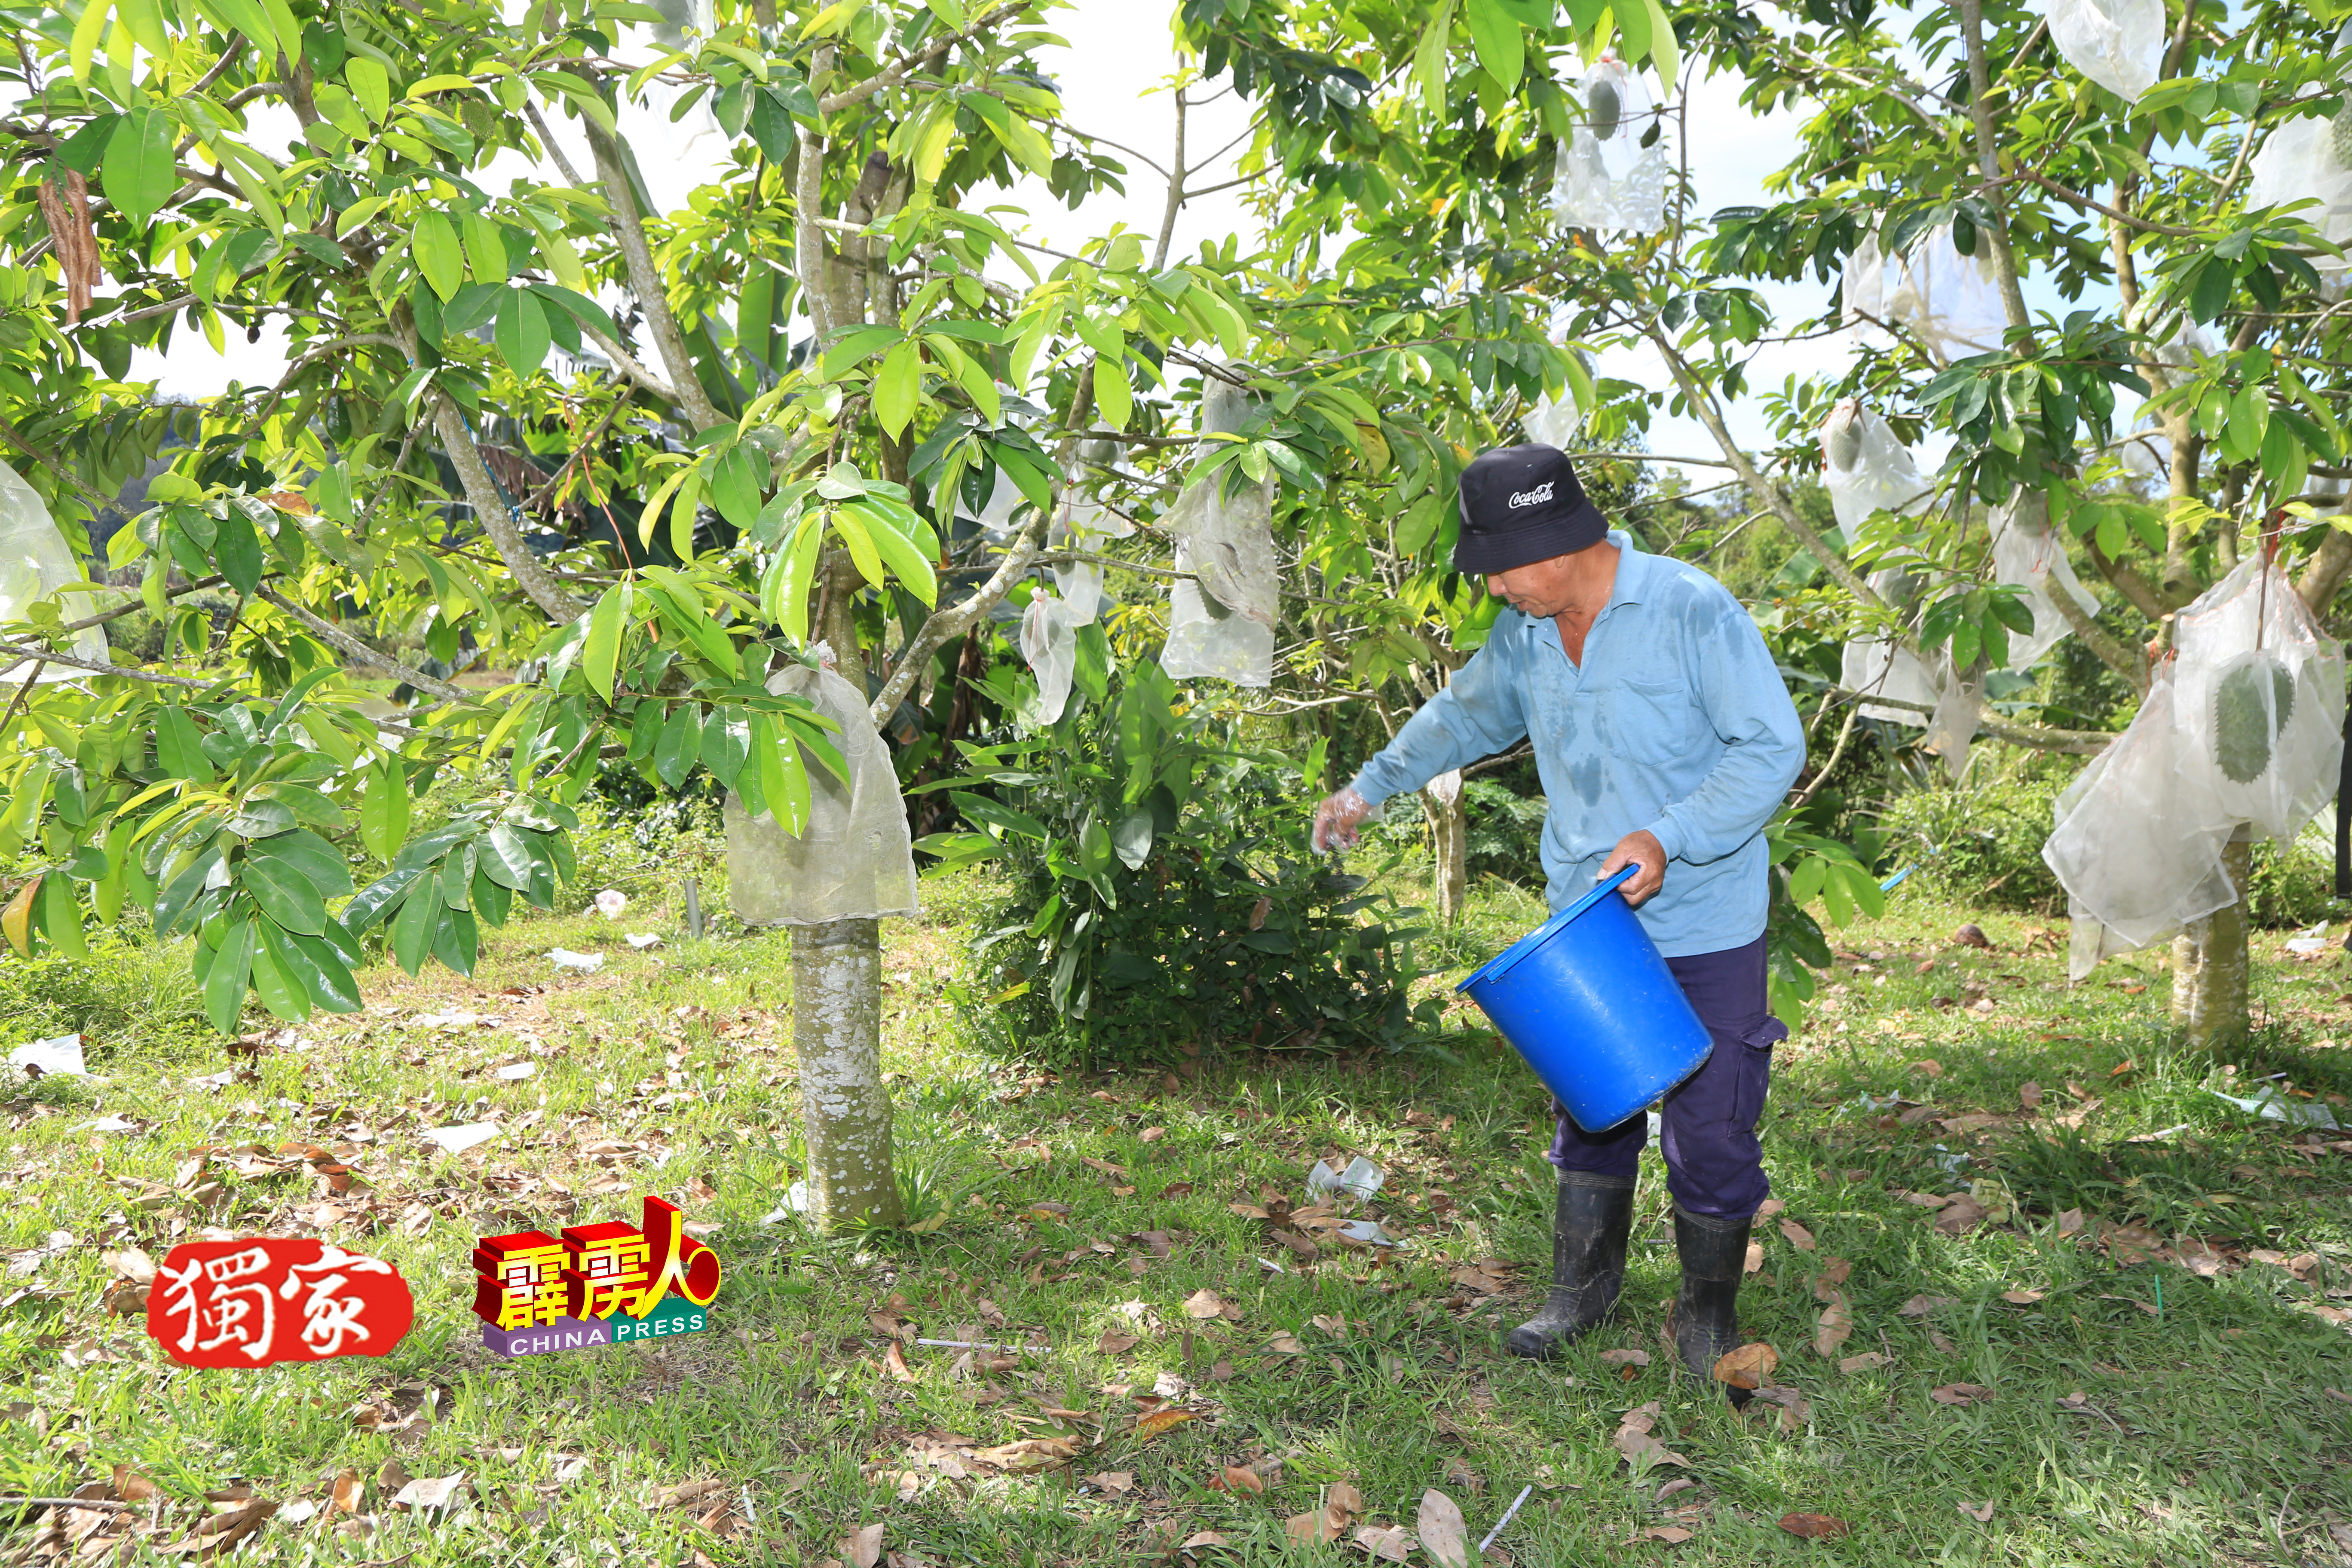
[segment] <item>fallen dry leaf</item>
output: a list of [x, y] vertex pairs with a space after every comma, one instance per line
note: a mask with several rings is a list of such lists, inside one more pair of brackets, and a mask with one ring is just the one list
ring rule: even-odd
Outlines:
[[2060, 1212], [2056, 1218], [2057, 1234], [2062, 1237], [2077, 1234], [2084, 1229], [2085, 1221], [2084, 1213], [2079, 1207]]
[[1923, 1293], [1916, 1295], [1905, 1302], [1898, 1310], [1899, 1315], [1909, 1318], [1922, 1318], [1940, 1309], [1953, 1304], [1953, 1299]]
[[1367, 1526], [1359, 1529], [1354, 1535], [1353, 1543], [1375, 1561], [1405, 1562], [1414, 1543], [1412, 1535], [1399, 1524], [1384, 1527]]
[[1980, 1503], [1959, 1502], [1957, 1506], [1962, 1513], [1979, 1523], [1990, 1522], [1994, 1514], [1995, 1505], [1993, 1500], [1989, 1500]]
[[1934, 1228], [1940, 1233], [1955, 1237], [1965, 1235], [1975, 1229], [1989, 1217], [1989, 1211], [1971, 1197], [1962, 1196], [1954, 1199], [1937, 1213], [1933, 1221]]
[[1831, 1357], [1852, 1335], [1853, 1329], [1851, 1310], [1841, 1297], [1823, 1308], [1820, 1315], [1813, 1342], [1814, 1352], [1825, 1358]]
[[364, 1490], [362, 1479], [355, 1470], [347, 1468], [335, 1477], [331, 1492], [331, 1512], [356, 1515], [360, 1510]]
[[1284, 1530], [1293, 1539], [1304, 1544], [1331, 1542], [1339, 1540], [1349, 1523], [1347, 1512], [1334, 1503], [1328, 1503], [1324, 1508], [1289, 1517], [1285, 1521]]
[[1098, 1348], [1101, 1353], [1108, 1355], [1120, 1355], [1131, 1351], [1141, 1342], [1139, 1337], [1113, 1331], [1104, 1333], [1098, 1342]]
[[1989, 1400], [1994, 1396], [1994, 1391], [1987, 1386], [1956, 1383], [1939, 1386], [1930, 1390], [1930, 1398], [1939, 1404], [1950, 1406], [1963, 1406]]
[[1764, 1254], [1762, 1245], [1751, 1239], [1748, 1245], [1743, 1264], [1743, 1273], [1753, 1274], [1760, 1270], [1763, 1263]]
[[1944, 1070], [1940, 1062], [1933, 1058], [1922, 1058], [1909, 1064], [1910, 1070], [1930, 1079], [1940, 1079]]
[[2037, 1082], [2029, 1081], [2021, 1085], [2018, 1092], [2021, 1108], [2029, 1111], [2039, 1109], [2043, 1100], [2043, 1091]]
[[834, 1549], [851, 1568], [877, 1568], [880, 1561], [885, 1525], [877, 1521], [862, 1528], [839, 1542]]
[[126, 1464], [117, 1463], [112, 1468], [112, 1487], [114, 1498], [121, 1500], [136, 1502], [149, 1500], [157, 1494], [159, 1488], [152, 1480]]
[[1798, 1249], [1807, 1251], [1814, 1250], [1817, 1245], [1814, 1236], [1805, 1227], [1794, 1220], [1785, 1218], [1779, 1221], [1779, 1228], [1786, 1239]]
[[1598, 1359], [1604, 1365], [1615, 1367], [1645, 1367], [1652, 1363], [1649, 1352], [1637, 1349], [1611, 1349], [1600, 1352]]
[[1337, 1508], [1350, 1515], [1359, 1515], [1365, 1511], [1366, 1502], [1360, 1489], [1351, 1483], [1346, 1481], [1333, 1482], [1325, 1490], [1325, 1500], [1327, 1506]]
[[893, 1380], [902, 1383], [911, 1384], [919, 1381], [919, 1375], [905, 1360], [900, 1344], [895, 1339], [887, 1349], [884, 1360], [885, 1370]]
[[1210, 1531], [1203, 1531], [1192, 1535], [1180, 1543], [1178, 1551], [1187, 1552], [1204, 1549], [1226, 1547], [1230, 1542], [1223, 1534]]
[[2037, 1303], [2044, 1299], [2045, 1292], [2038, 1289], [2021, 1289], [2002, 1292], [2000, 1300], [2014, 1305], [2028, 1305]]
[[1847, 1521], [1834, 1517], [1817, 1513], [1793, 1512], [1782, 1517], [1779, 1522], [1781, 1529], [1793, 1535], [1807, 1539], [1832, 1539], [1847, 1535], [1852, 1528]]
[[1654, 1526], [1642, 1531], [1634, 1539], [1638, 1541], [1652, 1540], [1669, 1544], [1679, 1544], [1693, 1539], [1694, 1532], [1688, 1529], [1675, 1526]]
[[1176, 1426], [1198, 1419], [1198, 1412], [1185, 1407], [1171, 1407], [1155, 1411], [1139, 1418], [1135, 1426], [1135, 1436], [1139, 1441], [1147, 1441]]
[[1832, 1257], [1825, 1259], [1822, 1270], [1812, 1282], [1811, 1289], [1815, 1298], [1826, 1304], [1834, 1299], [1838, 1290], [1850, 1278], [1853, 1266], [1849, 1259]]
[[1213, 1290], [1204, 1288], [1196, 1291], [1183, 1301], [1181, 1310], [1188, 1318], [1204, 1320], [1219, 1317], [1224, 1311], [1224, 1303]]
[[1891, 1363], [1892, 1358], [1882, 1352], [1869, 1352], [1844, 1358], [1840, 1361], [1839, 1367], [1842, 1373], [1850, 1374], [1870, 1370]]
[[1114, 1495], [1121, 1495], [1132, 1489], [1136, 1481], [1133, 1472], [1104, 1472], [1087, 1478], [1087, 1481], [1105, 1492]]
[[1768, 1342], [1757, 1342], [1740, 1346], [1718, 1358], [1712, 1371], [1713, 1378], [1737, 1388], [1752, 1390], [1768, 1384], [1780, 1358], [1777, 1350]]
[[1227, 1466], [1223, 1468], [1221, 1475], [1211, 1481], [1212, 1489], [1223, 1489], [1235, 1494], [1260, 1495], [1265, 1489], [1265, 1479], [1254, 1470], [1244, 1467]]
[[420, 1478], [408, 1481], [391, 1500], [394, 1509], [420, 1512], [447, 1507], [465, 1481], [466, 1472], [458, 1471], [447, 1476], [436, 1478]]
[[1286, 1355], [1304, 1353], [1305, 1347], [1303, 1342], [1294, 1335], [1280, 1334], [1269, 1341], [1265, 1348], [1270, 1352]]
[[1423, 1549], [1440, 1568], [1468, 1568], [1470, 1559], [1466, 1523], [1459, 1507], [1444, 1492], [1432, 1489], [1425, 1490], [1416, 1514], [1415, 1530]]

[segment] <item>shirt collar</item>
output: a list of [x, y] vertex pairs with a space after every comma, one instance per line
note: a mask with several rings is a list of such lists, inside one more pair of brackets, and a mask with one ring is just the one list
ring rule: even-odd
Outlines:
[[1609, 541], [1619, 547], [1620, 554], [1609, 605], [1604, 609], [1622, 604], [1639, 604], [1648, 590], [1654, 568], [1651, 558], [1638, 549], [1629, 531], [1612, 528], [1608, 534]]

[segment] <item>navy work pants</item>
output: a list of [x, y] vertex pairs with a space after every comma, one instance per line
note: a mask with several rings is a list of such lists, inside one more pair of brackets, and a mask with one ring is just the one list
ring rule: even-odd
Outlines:
[[[1741, 947], [1665, 961], [1714, 1041], [1713, 1052], [1699, 1070], [1664, 1098], [1661, 1146], [1668, 1167], [1668, 1186], [1676, 1205], [1694, 1215], [1740, 1220], [1752, 1215], [1771, 1191], [1762, 1169], [1757, 1128], [1767, 1093], [1772, 1047], [1789, 1031], [1767, 1008], [1765, 938]], [[1549, 1158], [1560, 1170], [1632, 1177], [1648, 1137], [1647, 1116], [1639, 1113], [1601, 1132], [1584, 1132], [1556, 1103], [1557, 1131]]]

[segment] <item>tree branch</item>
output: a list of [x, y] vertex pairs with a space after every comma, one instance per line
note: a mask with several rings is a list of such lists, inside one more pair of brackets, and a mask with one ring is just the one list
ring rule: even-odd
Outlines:
[[488, 472], [461, 412], [446, 395], [434, 393], [434, 426], [459, 476], [462, 488], [478, 518], [518, 585], [553, 621], [560, 624], [577, 619], [586, 609], [552, 577], [527, 545]]
[[[2118, 738], [2113, 732], [2068, 730], [2014, 722], [1988, 714], [1980, 716], [1979, 729], [1995, 738], [2033, 749], [2063, 752], [2077, 754], [2095, 754]], [[1872, 705], [1932, 716], [1935, 710], [1933, 706], [1836, 686], [1832, 689], [1837, 697]]]
[[64, 666], [102, 675], [120, 677], [153, 684], [168, 685], [198, 689], [210, 689], [217, 683], [166, 675], [105, 662], [89, 660], [59, 652], [0, 642], [0, 655]]
[[289, 615], [341, 652], [381, 670], [404, 683], [452, 703], [467, 703], [476, 700], [461, 689], [408, 667], [268, 588], [257, 588], [255, 595]]
[[[2000, 171], [1991, 110], [1990, 85], [1982, 24], [1982, 0], [1956, 0], [1966, 51], [1970, 90], [1969, 109], [1982, 175], [1990, 187], [2000, 179]], [[1995, 220], [1990, 230], [1996, 275], [2011, 328], [2029, 330], [2032, 322], [2022, 298], [2015, 258], [2010, 241], [2006, 205], [1998, 190], [1988, 188], [1987, 195]]]
[[638, 360], [614, 338], [594, 328], [583, 325], [583, 331], [610, 359], [625, 378], [665, 402], [676, 405], [681, 401], [674, 388]]
[[[1009, 4], [990, 11], [957, 33], [948, 35], [901, 57], [874, 77], [821, 99], [819, 105], [820, 117], [828, 117], [867, 100], [881, 90], [899, 84], [909, 73], [931, 68], [956, 46], [967, 42], [1028, 8], [1033, 0], [1013, 0]], [[821, 49], [829, 66], [832, 47], [829, 43]], [[811, 79], [815, 81], [825, 65], [812, 68]]]
[[632, 290], [645, 313], [646, 328], [674, 389], [673, 403], [697, 433], [721, 423], [720, 416], [696, 377], [693, 363], [668, 302], [664, 280], [652, 257], [619, 143], [592, 120], [583, 120], [604, 193], [611, 211], [609, 223], [617, 241]]

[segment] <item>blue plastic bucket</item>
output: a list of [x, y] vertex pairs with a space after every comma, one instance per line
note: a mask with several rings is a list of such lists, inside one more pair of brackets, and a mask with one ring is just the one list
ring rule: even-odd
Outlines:
[[1619, 889], [1640, 868], [1629, 864], [1460, 983], [1455, 988], [1476, 1003], [1583, 1130], [1604, 1131], [1637, 1113], [1700, 1068], [1713, 1048], [1710, 1036]]

